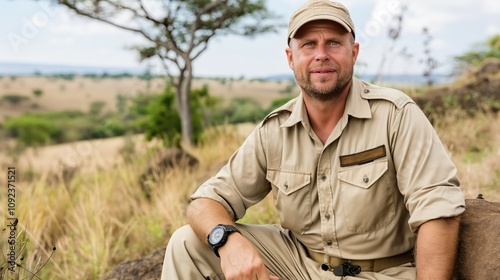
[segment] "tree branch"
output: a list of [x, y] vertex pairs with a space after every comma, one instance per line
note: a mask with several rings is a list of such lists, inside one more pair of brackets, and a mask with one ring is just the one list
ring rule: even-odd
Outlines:
[[190, 37], [190, 44], [187, 53], [191, 53], [191, 52], [197, 44], [195, 44], [195, 34], [199, 27], [199, 24], [201, 20], [201, 16], [210, 12], [214, 9], [223, 4], [227, 3], [227, 0], [218, 0], [220, 1], [212, 2], [206, 5], [197, 13], [196, 18], [191, 26]]

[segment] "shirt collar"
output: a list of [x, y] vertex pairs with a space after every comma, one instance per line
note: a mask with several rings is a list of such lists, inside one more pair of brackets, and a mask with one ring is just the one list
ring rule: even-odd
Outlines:
[[372, 118], [370, 103], [366, 99], [362, 98], [362, 94], [365, 92], [366, 88], [364, 83], [360, 80], [354, 77], [353, 76], [351, 86], [349, 94], [346, 101], [346, 107], [344, 113], [345, 114], [352, 116], [356, 118]]
[[290, 104], [290, 105], [287, 109], [291, 111], [291, 113], [287, 120], [280, 126], [282, 127], [290, 127], [300, 122], [304, 124], [309, 124], [309, 121], [307, 115], [307, 111], [303, 100], [302, 93], [297, 97], [296, 98], [296, 102]]

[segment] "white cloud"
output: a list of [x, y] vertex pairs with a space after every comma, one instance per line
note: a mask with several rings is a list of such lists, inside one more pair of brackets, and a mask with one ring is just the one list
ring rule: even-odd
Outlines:
[[101, 23], [96, 22], [94, 21], [90, 22], [86, 22], [72, 21], [73, 22], [60, 25], [54, 25], [50, 27], [49, 26], [50, 30], [56, 34], [81, 36], [90, 37], [97, 35], [116, 35], [124, 32], [123, 31], [115, 27]]
[[484, 1], [480, 2], [481, 12], [483, 13], [497, 16], [500, 15], [500, 1], [496, 0], [482, 0]]
[[449, 49], [450, 47], [449, 42], [440, 38], [434, 38], [431, 42], [429, 48], [430, 46], [430, 49], [437, 51]]
[[415, 2], [410, 5], [408, 11], [405, 15], [404, 22], [405, 20], [405, 27], [408, 28], [408, 31], [414, 34], [421, 34], [424, 27], [428, 27], [431, 31], [436, 33], [447, 29], [450, 24], [460, 19], [460, 15], [457, 15], [457, 13], [453, 13], [443, 7], [436, 6], [424, 1], [420, 2]]
[[85, 36], [90, 37], [96, 35], [101, 35], [106, 34], [110, 35], [122, 33], [123, 31], [115, 27], [93, 20], [76, 16], [70, 11], [65, 10], [60, 12], [60, 15], [57, 22], [48, 26], [48, 29], [56, 34], [68, 35]]
[[500, 30], [498, 26], [499, 25], [495, 25], [494, 24], [487, 26], [486, 31], [486, 33], [489, 35], [495, 35], [500, 34]]
[[47, 43], [53, 45], [72, 45], [76, 43], [75, 39], [72, 37], [51, 37], [48, 41]]

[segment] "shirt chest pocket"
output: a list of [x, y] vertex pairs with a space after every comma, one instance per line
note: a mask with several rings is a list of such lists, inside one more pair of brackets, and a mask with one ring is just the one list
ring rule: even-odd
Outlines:
[[386, 227], [392, 220], [395, 216], [394, 188], [392, 186], [388, 177], [388, 164], [387, 160], [382, 160], [339, 170], [338, 175], [340, 182], [342, 204], [346, 226], [350, 231], [358, 233], [365, 233], [377, 230]]
[[268, 170], [266, 177], [269, 182], [271, 182], [274, 201], [280, 216], [281, 225], [286, 228], [296, 232], [301, 232], [308, 229], [311, 225], [312, 221], [311, 212], [312, 203], [311, 184], [311, 173], [302, 173], [279, 170]]

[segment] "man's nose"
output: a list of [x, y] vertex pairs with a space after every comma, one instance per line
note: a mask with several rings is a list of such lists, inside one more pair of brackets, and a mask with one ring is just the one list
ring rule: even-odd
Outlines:
[[323, 45], [318, 45], [317, 50], [316, 48], [316, 52], [315, 59], [318, 61], [325, 61], [329, 60], [329, 55], [327, 51], [325, 46]]

